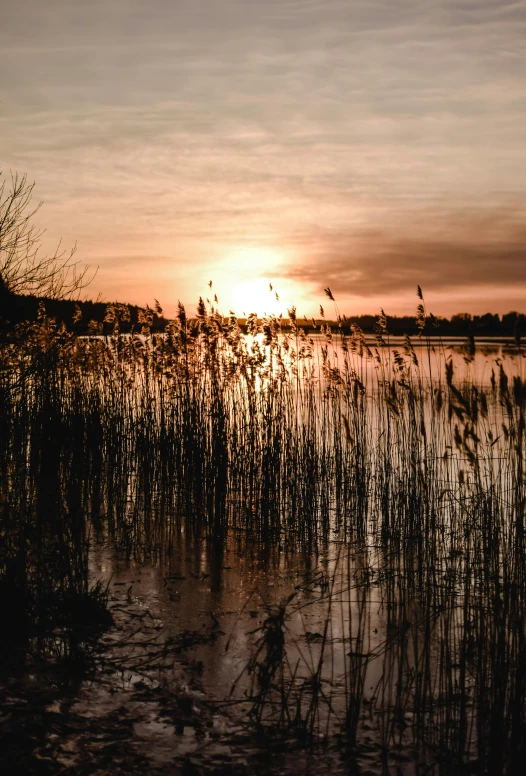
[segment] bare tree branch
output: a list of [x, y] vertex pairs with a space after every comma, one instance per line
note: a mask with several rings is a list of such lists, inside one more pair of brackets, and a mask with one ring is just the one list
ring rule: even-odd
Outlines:
[[76, 245], [69, 251], [62, 249], [60, 242], [53, 254], [44, 257], [40, 252], [43, 230], [39, 230], [31, 221], [43, 203], [33, 206], [31, 202], [35, 183], [27, 182], [27, 176], [11, 172], [10, 181], [3, 179], [0, 188], [0, 287], [14, 294], [32, 294], [57, 299], [71, 298], [78, 295], [92, 280], [96, 272], [90, 272], [89, 266], [79, 268], [79, 262], [74, 260]]

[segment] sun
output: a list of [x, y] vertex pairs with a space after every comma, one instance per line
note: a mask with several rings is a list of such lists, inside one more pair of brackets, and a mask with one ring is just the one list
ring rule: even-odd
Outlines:
[[279, 250], [259, 246], [246, 246], [229, 251], [221, 263], [220, 279], [214, 282], [214, 287], [218, 288], [220, 307], [226, 305], [240, 317], [254, 312], [259, 315], [268, 314], [278, 315], [286, 309], [284, 301], [281, 297], [279, 285], [275, 280], [284, 264], [284, 256]]
[[268, 279], [260, 277], [236, 283], [232, 293], [234, 304], [234, 310], [239, 312], [240, 315], [247, 314], [254, 312], [259, 315], [270, 314], [278, 315], [283, 310], [283, 305], [280, 301], [278, 292], [274, 290], [274, 287]]
[[212, 286], [204, 296], [212, 298], [210, 290], [218, 310], [224, 314], [231, 311], [238, 317], [245, 317], [254, 312], [259, 316], [272, 315], [288, 317], [288, 310], [294, 306], [301, 312], [307, 312], [312, 301], [309, 297], [310, 288], [301, 281], [288, 276], [290, 267], [294, 264], [294, 254], [285, 247], [262, 246], [255, 244], [247, 244], [226, 249], [207, 270], [209, 278], [213, 281]]

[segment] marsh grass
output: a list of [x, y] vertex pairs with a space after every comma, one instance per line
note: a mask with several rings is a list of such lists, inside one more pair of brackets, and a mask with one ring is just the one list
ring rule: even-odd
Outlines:
[[[370, 344], [356, 326], [349, 336], [324, 324], [317, 339], [306, 335], [291, 309], [286, 333], [279, 318], [248, 318], [246, 337], [233, 316], [226, 318], [200, 300], [196, 318], [189, 320], [182, 305], [164, 335], [150, 334], [154, 313], [148, 308], [141, 313], [140, 330], [128, 336], [118, 333], [125, 308], [109, 307], [105, 335], [93, 324], [91, 337], [80, 338], [55, 325], [42, 309], [38, 322], [21, 326], [0, 344], [0, 586], [5, 630], [26, 656], [55, 649], [51, 636], [69, 602], [89, 599], [88, 566], [89, 543], [98, 535], [138, 559], [171, 553], [176, 534], [212, 538], [219, 550], [229, 530], [242, 532], [252, 541], [318, 553], [338, 543], [341, 547], [321, 594], [328, 608], [320, 635], [299, 655], [297, 634], [287, 636], [287, 617], [297, 598], [268, 606], [267, 617], [246, 669], [254, 681], [251, 712], [258, 724], [291, 725], [326, 736], [335, 719], [351, 750], [357, 744], [365, 717], [374, 718], [385, 751], [408, 744], [443, 763], [475, 762], [479, 773], [515, 773], [525, 750], [526, 647], [525, 478], [524, 463], [526, 392], [519, 346], [513, 375], [497, 359], [489, 383], [478, 381], [470, 370], [475, 342], [465, 343], [465, 376], [459, 381], [447, 350], [426, 335], [429, 322], [422, 299], [416, 315], [424, 347], [406, 338], [399, 350], [391, 348], [384, 314], [379, 318], [375, 343]], [[383, 638], [373, 639], [372, 611], [381, 620]]]

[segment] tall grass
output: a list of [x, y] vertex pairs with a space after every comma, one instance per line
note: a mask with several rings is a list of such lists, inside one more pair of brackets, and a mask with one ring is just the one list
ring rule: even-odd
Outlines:
[[[121, 307], [109, 307], [105, 334], [80, 339], [57, 327], [42, 313], [37, 323], [25, 325], [0, 345], [0, 584], [17, 591], [18, 614], [12, 613], [12, 628], [25, 643], [49, 633], [49, 601], [87, 594], [89, 538], [96, 531], [134, 557], [170, 552], [178, 532], [213, 537], [219, 546], [229, 530], [243, 531], [251, 540], [318, 551], [336, 540], [344, 544], [323, 593], [328, 606], [324, 632], [312, 647], [315, 663], [299, 654], [286, 670], [286, 623], [292, 600], [270, 612], [251, 670], [260, 685], [254, 712], [259, 724], [268, 718], [326, 732], [336, 717], [351, 748], [359, 738], [365, 710], [374, 718], [386, 751], [406, 742], [446, 762], [476, 761], [480, 773], [514, 773], [524, 755], [526, 682], [525, 445], [526, 385], [521, 374], [522, 352], [518, 349], [516, 374], [508, 374], [498, 361], [487, 385], [469, 372], [459, 381], [445, 349], [427, 338], [427, 347], [416, 349], [408, 337], [398, 351], [390, 348], [383, 313], [372, 345], [356, 326], [349, 337], [325, 324], [316, 339], [305, 334], [291, 309], [287, 331], [279, 318], [248, 318], [248, 336], [243, 336], [235, 317], [225, 318], [200, 300], [196, 318], [189, 320], [183, 307], [164, 335], [151, 335], [152, 311], [143, 310], [140, 333], [119, 335]], [[383, 641], [372, 638], [371, 611], [381, 622]], [[343, 688], [344, 712], [337, 712], [337, 685]], [[417, 316], [425, 339], [426, 315], [422, 304]], [[465, 349], [466, 362], [473, 359], [473, 341]], [[373, 693], [366, 689], [370, 677], [377, 677]]]

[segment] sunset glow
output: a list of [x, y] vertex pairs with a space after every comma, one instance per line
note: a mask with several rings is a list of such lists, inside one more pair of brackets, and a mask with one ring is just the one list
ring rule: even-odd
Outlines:
[[254, 245], [248, 245], [227, 251], [224, 258], [214, 271], [212, 293], [217, 296], [219, 309], [223, 312], [232, 310], [237, 315], [244, 317], [252, 312], [278, 315], [282, 313], [286, 315], [287, 310], [304, 291], [302, 284], [281, 278], [287, 266], [285, 251]]
[[[1, 130], [0, 170], [18, 170], [36, 183], [35, 198], [45, 203], [35, 220], [46, 231], [45, 246], [77, 246], [78, 261], [100, 267], [89, 294], [143, 304], [157, 298], [171, 315], [179, 298], [192, 307], [211, 278], [222, 307], [280, 309], [294, 303], [312, 315], [323, 300], [323, 287], [330, 284], [344, 312], [377, 312], [380, 305], [397, 314], [412, 308], [416, 283], [422, 285], [437, 314], [498, 312], [524, 308], [526, 298], [524, 104], [523, 61], [526, 19], [524, 2], [372, 2], [368, 0], [276, 2], [153, 0], [147, 14], [140, 0], [96, 0], [85, 5], [67, 0], [24, 0], [4, 8], [0, 32]], [[279, 292], [280, 304], [267, 291], [269, 282]]]

